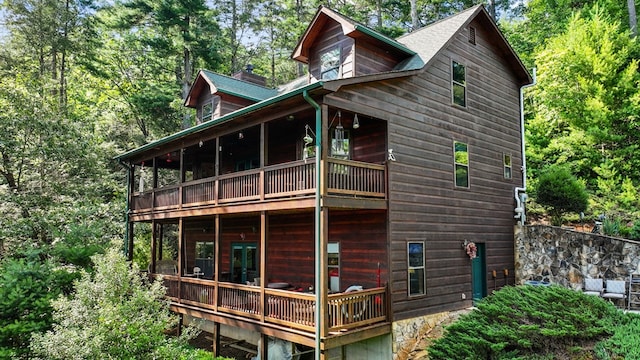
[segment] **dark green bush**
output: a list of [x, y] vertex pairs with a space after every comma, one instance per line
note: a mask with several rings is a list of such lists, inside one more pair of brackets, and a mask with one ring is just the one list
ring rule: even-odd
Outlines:
[[52, 315], [53, 309], [50, 301], [66, 291], [70, 291], [73, 282], [77, 276], [64, 270], [54, 268], [49, 264], [40, 260], [38, 254], [32, 253], [21, 258], [5, 259], [0, 265], [0, 358], [13, 358], [28, 357], [28, 347], [32, 334], [44, 332], [52, 327]]
[[552, 220], [552, 224], [558, 226], [562, 224], [562, 217], [565, 212], [574, 212], [578, 213], [586, 210], [588, 203], [588, 194], [586, 190], [585, 185], [575, 178], [566, 168], [558, 166], [551, 166], [540, 175], [535, 193], [536, 201], [549, 209]]
[[448, 359], [504, 359], [527, 358], [546, 359], [545, 355], [598, 340], [610, 335], [613, 327], [620, 315], [614, 306], [597, 297], [587, 296], [579, 292], [557, 286], [539, 287], [527, 286], [505, 287], [478, 303], [478, 309], [464, 316], [447, 328], [445, 336], [435, 342], [428, 350], [430, 360]]

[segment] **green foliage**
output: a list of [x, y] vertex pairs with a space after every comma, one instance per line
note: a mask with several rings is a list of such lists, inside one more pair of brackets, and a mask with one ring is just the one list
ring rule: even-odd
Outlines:
[[39, 252], [30, 252], [23, 256], [5, 260], [0, 263], [0, 358], [20, 358], [29, 356], [29, 346], [31, 335], [49, 330], [52, 325], [52, 307], [50, 302], [64, 292], [69, 292], [73, 281], [78, 276], [60, 268], [54, 268], [51, 264], [41, 261]]
[[619, 236], [621, 233], [622, 224], [619, 218], [605, 218], [602, 225], [603, 233], [608, 236]]
[[547, 354], [552, 353], [556, 350], [578, 346], [611, 335], [613, 326], [622, 316], [614, 306], [596, 297], [591, 297], [575, 291], [557, 286], [539, 287], [527, 286], [505, 287], [478, 303], [478, 309], [462, 317], [447, 328], [445, 336], [433, 343], [428, 350], [430, 359], [540, 359], [549, 358]]
[[187, 340], [195, 334], [195, 329], [188, 328], [181, 337], [171, 338], [166, 337], [164, 332], [176, 324], [177, 318], [169, 312], [168, 304], [164, 299], [165, 290], [159, 280], [149, 284], [135, 265], [127, 262], [117, 249], [112, 248], [103, 255], [95, 255], [92, 259], [96, 267], [94, 276], [84, 272], [81, 279], [75, 284], [75, 293], [69, 298], [59, 297], [53, 304], [54, 309], [53, 317], [55, 324], [52, 329], [44, 334], [34, 334], [30, 348], [35, 354], [48, 359], [93, 359], [100, 358], [135, 359], [184, 359], [198, 358], [197, 352], [185, 352]]
[[640, 347], [637, 345], [640, 344], [640, 315], [629, 313], [617, 324], [614, 334], [609, 338], [598, 343], [596, 347], [595, 351], [599, 359], [640, 359]]
[[539, 204], [549, 207], [552, 217], [552, 223], [555, 225], [561, 225], [562, 221], [562, 215], [567, 212], [581, 212], [587, 209], [588, 201], [588, 195], [584, 185], [579, 181], [564, 167], [551, 166], [539, 177], [536, 190], [536, 199]]
[[636, 240], [640, 240], [640, 220], [636, 220], [630, 230], [629, 237], [631, 239]]

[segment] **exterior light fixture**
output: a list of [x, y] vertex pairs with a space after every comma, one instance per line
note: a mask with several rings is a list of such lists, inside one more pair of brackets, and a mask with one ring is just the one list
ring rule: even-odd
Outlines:
[[172, 154], [168, 153], [166, 155], [166, 161], [167, 163], [171, 163], [172, 162], [171, 155]]
[[334, 137], [337, 143], [338, 147], [338, 148], [342, 149], [344, 142], [344, 128], [341, 123], [341, 111], [339, 110], [338, 109], [337, 114], [339, 122], [335, 129], [335, 135]]
[[238, 134], [238, 139], [240, 140], [244, 139], [244, 135], [242, 131], [241, 130]]
[[360, 126], [357, 112], [354, 116], [353, 125], [353, 129], [358, 129]]

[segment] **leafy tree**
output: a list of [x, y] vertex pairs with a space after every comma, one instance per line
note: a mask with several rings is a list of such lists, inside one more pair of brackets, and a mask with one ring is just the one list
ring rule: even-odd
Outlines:
[[540, 204], [549, 208], [551, 213], [553, 225], [559, 226], [562, 222], [562, 217], [565, 212], [581, 212], [586, 210], [588, 203], [588, 195], [584, 185], [573, 176], [566, 168], [557, 166], [552, 166], [539, 176], [536, 192], [536, 201]]
[[135, 264], [128, 263], [115, 247], [103, 255], [97, 255], [92, 258], [96, 266], [95, 274], [84, 273], [74, 287], [75, 293], [69, 298], [62, 297], [53, 302], [54, 311], [53, 316], [55, 324], [51, 330], [43, 334], [35, 334], [32, 340], [31, 349], [35, 354], [48, 359], [89, 359], [106, 358], [129, 359], [182, 359], [197, 358], [200, 354], [186, 349], [187, 340], [195, 335], [195, 330], [189, 328], [179, 337], [167, 338], [163, 332], [176, 325], [177, 318], [169, 312], [168, 304], [164, 299], [165, 290], [159, 279], [149, 284]]

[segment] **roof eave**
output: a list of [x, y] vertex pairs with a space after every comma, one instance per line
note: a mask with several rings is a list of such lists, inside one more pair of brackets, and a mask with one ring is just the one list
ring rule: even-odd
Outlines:
[[126, 160], [159, 146], [164, 145], [204, 130], [221, 123], [229, 121], [235, 118], [261, 109], [278, 102], [303, 93], [303, 92], [323, 87], [324, 83], [319, 81], [291, 91], [259, 102], [248, 106], [230, 113], [217, 119], [206, 122], [165, 137], [119, 155], [114, 158], [119, 161]]

